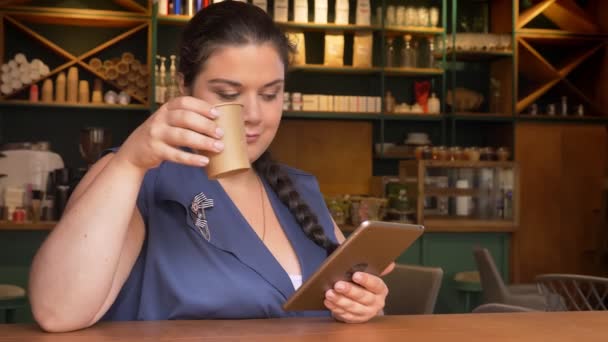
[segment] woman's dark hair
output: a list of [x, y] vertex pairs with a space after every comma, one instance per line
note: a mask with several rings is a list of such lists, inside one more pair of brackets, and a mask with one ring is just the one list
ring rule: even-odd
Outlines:
[[[200, 11], [193, 17], [185, 28], [182, 37], [178, 70], [182, 75], [185, 87], [191, 87], [197, 76], [203, 69], [208, 58], [219, 48], [229, 45], [238, 46], [238, 45], [271, 43], [275, 48], [286, 68], [289, 64], [289, 59], [294, 50], [286, 36], [274, 23], [272, 19], [261, 9], [253, 5], [235, 1], [224, 1], [210, 6]], [[254, 168], [268, 183], [281, 200], [283, 204], [287, 206], [306, 235], [329, 254], [338, 246], [328, 238], [320, 224], [316, 215], [300, 196], [289, 176], [282, 166], [271, 158], [270, 153], [266, 150], [254, 164]]]

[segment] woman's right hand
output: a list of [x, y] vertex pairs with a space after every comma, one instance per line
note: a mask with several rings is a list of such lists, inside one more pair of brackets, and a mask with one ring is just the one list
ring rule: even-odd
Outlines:
[[179, 147], [188, 147], [203, 154], [207, 152], [220, 152], [223, 148], [223, 131], [219, 128], [214, 120], [219, 113], [203, 100], [189, 96], [181, 96], [173, 99], [163, 105], [141, 125], [135, 129], [118, 151], [115, 157], [119, 158], [144, 171], [157, 166], [163, 161], [169, 161], [199, 167], [208, 165], [209, 160], [207, 156], [185, 151]]

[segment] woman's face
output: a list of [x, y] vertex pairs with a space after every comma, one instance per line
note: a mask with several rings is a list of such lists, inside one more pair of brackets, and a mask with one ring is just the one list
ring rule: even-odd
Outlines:
[[212, 105], [228, 102], [236, 102], [242, 104], [249, 158], [251, 162], [255, 161], [270, 145], [278, 129], [282, 113], [284, 82], [284, 65], [275, 48], [269, 43], [262, 44], [249, 44], [242, 46], [227, 46], [216, 50], [206, 62], [203, 69], [196, 78], [192, 86], [192, 96], [202, 99]]

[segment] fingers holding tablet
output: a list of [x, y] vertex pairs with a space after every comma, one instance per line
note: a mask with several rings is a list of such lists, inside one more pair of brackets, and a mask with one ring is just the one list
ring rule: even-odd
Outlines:
[[334, 288], [326, 292], [324, 304], [331, 311], [333, 316], [337, 319], [345, 322], [352, 323], [365, 322], [377, 315], [384, 307], [388, 289], [382, 279], [376, 276], [362, 272], [358, 272], [354, 274], [353, 279], [357, 284], [342, 281], [338, 281], [334, 286]]

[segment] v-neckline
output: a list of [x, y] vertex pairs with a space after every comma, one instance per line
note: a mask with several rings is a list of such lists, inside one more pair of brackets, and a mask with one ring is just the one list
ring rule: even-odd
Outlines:
[[[248, 228], [247, 230], [249, 234], [255, 236], [255, 241], [264, 251], [268, 255], [274, 260], [275, 264], [280, 268], [287, 277], [289, 277], [289, 273], [281, 264], [276, 257], [256, 232], [255, 230], [232, 199], [222, 184], [218, 180], [214, 180], [211, 182], [215, 184], [221, 194], [229, 204], [230, 208], [235, 214], [244, 226]], [[278, 225], [285, 235], [293, 250], [299, 264], [301, 274], [303, 274], [304, 266], [302, 257], [299, 253], [291, 233], [290, 231], [285, 229], [286, 226], [283, 217], [279, 211], [275, 204], [276, 200], [280, 201], [270, 186], [256, 172], [256, 176], [264, 187], [267, 199], [270, 204], [271, 209], [277, 220]]]

